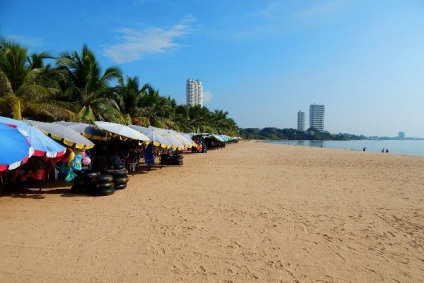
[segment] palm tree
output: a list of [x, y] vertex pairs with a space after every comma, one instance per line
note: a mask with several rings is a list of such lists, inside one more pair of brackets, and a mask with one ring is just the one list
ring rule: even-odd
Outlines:
[[176, 101], [168, 97], [164, 97], [160, 96], [159, 91], [154, 89], [150, 84], [145, 84], [141, 91], [139, 100], [137, 105], [140, 109], [141, 117], [145, 121], [144, 126], [149, 126], [149, 125], [162, 128], [176, 128], [176, 124], [173, 120], [175, 112], [176, 105]]
[[0, 114], [18, 119], [22, 119], [22, 115], [29, 118], [56, 119], [62, 117], [73, 115], [61, 107], [50, 103], [55, 94], [56, 90], [54, 87], [48, 87], [45, 83], [49, 80], [43, 64], [44, 59], [53, 58], [46, 52], [27, 56], [27, 49], [15, 43], [11, 42], [2, 41], [0, 52]]
[[76, 52], [67, 52], [61, 53], [56, 61], [57, 65], [63, 69], [62, 71], [66, 74], [62, 98], [72, 103], [72, 108], [81, 120], [87, 122], [92, 122], [96, 120], [116, 122], [123, 122], [124, 118], [120, 110], [119, 104], [123, 105], [122, 98], [109, 84], [112, 80], [122, 80], [122, 73], [120, 69], [116, 67], [109, 67], [103, 73], [92, 51], [91, 52], [85, 44], [82, 49], [81, 55]]

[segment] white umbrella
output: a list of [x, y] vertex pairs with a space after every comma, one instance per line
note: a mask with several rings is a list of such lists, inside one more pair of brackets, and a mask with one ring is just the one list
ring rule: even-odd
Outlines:
[[79, 133], [70, 128], [60, 124], [53, 123], [49, 123], [27, 120], [30, 124], [35, 126], [42, 130], [45, 133], [52, 138], [61, 142], [68, 146], [74, 146], [78, 149], [89, 149], [94, 147], [94, 143], [84, 137]]
[[71, 128], [85, 137], [92, 140], [107, 140], [107, 133], [101, 130], [96, 128], [92, 125], [86, 123], [80, 122], [71, 122], [59, 121], [57, 122], [52, 122], [54, 123], [61, 124]]
[[189, 147], [194, 146], [196, 145], [194, 141], [190, 139], [189, 139], [182, 133], [178, 132], [174, 130], [168, 130], [171, 134], [175, 135], [185, 146], [185, 147]]
[[183, 142], [172, 133], [169, 130], [160, 128], [152, 127], [150, 127], [158, 131], [163, 135], [172, 143], [172, 147], [182, 150], [185, 146]]
[[136, 125], [129, 125], [129, 127], [133, 129], [143, 133], [144, 134], [152, 141], [154, 146], [160, 146], [164, 148], [171, 147], [173, 146], [172, 142], [168, 139], [166, 137], [163, 133], [159, 131], [154, 128], [148, 128]]
[[136, 140], [147, 141], [151, 140], [146, 136], [146, 135], [131, 128], [125, 125], [110, 122], [98, 121], [94, 121], [95, 125], [99, 128], [117, 135]]

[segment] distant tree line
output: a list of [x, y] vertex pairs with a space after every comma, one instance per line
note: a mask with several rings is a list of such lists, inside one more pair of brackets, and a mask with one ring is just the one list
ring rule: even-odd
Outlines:
[[267, 127], [262, 129], [256, 128], [249, 128], [239, 129], [240, 136], [244, 139], [251, 139], [274, 140], [360, 140], [369, 139], [363, 135], [356, 135], [352, 134], [344, 133], [333, 134], [327, 131], [323, 131], [321, 132], [314, 128], [310, 128], [306, 131], [299, 131], [295, 129], [289, 128], [284, 129], [280, 129], [273, 127]]

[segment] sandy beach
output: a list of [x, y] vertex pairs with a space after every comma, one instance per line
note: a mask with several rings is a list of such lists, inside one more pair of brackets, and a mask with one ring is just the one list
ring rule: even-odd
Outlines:
[[38, 195], [36, 189], [29, 191], [5, 191], [0, 198], [0, 282], [424, 282], [424, 157], [246, 142], [242, 142], [203, 154], [185, 154], [183, 167], [169, 166], [131, 175], [127, 188], [105, 197], [71, 194], [69, 188], [48, 186]]

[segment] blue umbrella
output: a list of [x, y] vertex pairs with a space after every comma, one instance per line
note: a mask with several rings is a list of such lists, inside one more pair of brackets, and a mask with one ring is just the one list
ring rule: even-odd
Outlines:
[[0, 122], [9, 125], [13, 125], [20, 129], [24, 130], [27, 134], [30, 144], [34, 149], [34, 156], [38, 156], [42, 157], [45, 156], [51, 158], [62, 156], [66, 151], [66, 147], [62, 145], [46, 135], [41, 130], [22, 121], [17, 120], [10, 118], [4, 117], [0, 117]]
[[33, 149], [30, 145], [27, 139], [19, 130], [15, 128], [2, 123], [0, 123], [0, 171], [12, 170], [27, 162], [29, 158], [33, 153]]

